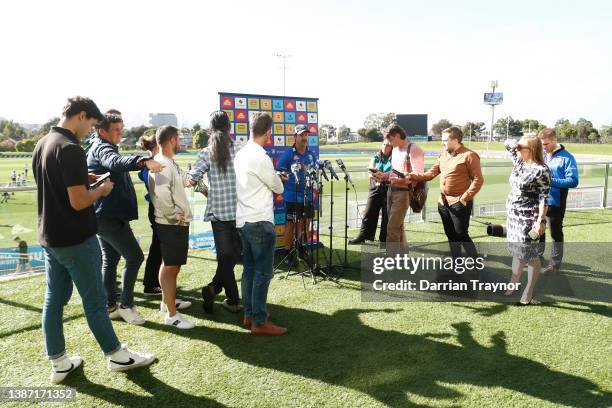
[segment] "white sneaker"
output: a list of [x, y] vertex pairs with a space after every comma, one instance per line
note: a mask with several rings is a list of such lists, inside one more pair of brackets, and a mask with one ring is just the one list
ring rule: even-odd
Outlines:
[[[181, 310], [186, 309], [192, 306], [192, 303], [189, 301], [185, 301], [177, 298], [176, 300], [175, 298], [175, 306], [177, 310]], [[167, 305], [162, 301], [160, 304], [160, 310], [163, 314], [168, 312]]]
[[151, 353], [144, 353], [131, 350], [124, 344], [121, 349], [107, 356], [107, 366], [109, 371], [125, 371], [140, 367], [148, 366], [155, 361], [155, 355]]
[[56, 384], [60, 383], [73, 371], [82, 364], [82, 360], [79, 356], [75, 356], [69, 357], [65, 354], [63, 356], [53, 360], [51, 360], [52, 364], [52, 368], [51, 372], [50, 381], [51, 383]]
[[195, 327], [195, 323], [185, 320], [178, 311], [174, 316], [170, 316], [166, 313], [164, 317], [164, 324], [176, 327], [180, 329], [191, 329]]
[[108, 312], [109, 317], [112, 321], [113, 320], [121, 318], [119, 311], [120, 305], [118, 304], [116, 304], [115, 309], [112, 311]]
[[131, 308], [123, 308], [119, 305], [117, 308], [118, 313], [123, 320], [130, 324], [138, 325], [142, 325], [145, 323], [145, 319], [138, 313], [135, 306]]

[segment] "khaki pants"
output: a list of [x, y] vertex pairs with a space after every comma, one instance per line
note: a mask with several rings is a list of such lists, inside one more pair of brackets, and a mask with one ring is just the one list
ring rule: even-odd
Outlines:
[[409, 207], [409, 191], [400, 190], [396, 190], [389, 188], [387, 195], [388, 223], [387, 228], [387, 248], [395, 247], [395, 250], [407, 251], [408, 247], [404, 227], [404, 220]]

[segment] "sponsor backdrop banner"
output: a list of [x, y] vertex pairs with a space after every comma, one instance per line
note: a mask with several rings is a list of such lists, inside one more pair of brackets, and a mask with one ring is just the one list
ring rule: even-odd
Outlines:
[[[220, 109], [226, 112], [232, 122], [231, 135], [232, 139], [240, 143], [247, 143], [249, 135], [249, 122], [250, 114], [254, 112], [265, 112], [270, 114], [273, 120], [272, 139], [265, 148], [268, 154], [273, 161], [275, 167], [281, 155], [293, 146], [295, 126], [302, 123], [309, 128], [308, 148], [318, 160], [319, 154], [318, 108], [318, 98], [259, 95], [219, 92], [220, 104]], [[274, 194], [274, 207], [277, 238], [277, 247], [282, 247], [284, 243], [285, 207], [283, 196]], [[318, 237], [314, 236], [313, 240], [318, 243]]]

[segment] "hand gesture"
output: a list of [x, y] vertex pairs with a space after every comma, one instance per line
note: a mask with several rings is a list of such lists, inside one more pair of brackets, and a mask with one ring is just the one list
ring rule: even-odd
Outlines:
[[165, 166], [158, 162], [154, 160], [147, 160], [146, 162], [145, 160], [145, 165], [150, 172], [152, 173], [156, 173], [161, 171]]

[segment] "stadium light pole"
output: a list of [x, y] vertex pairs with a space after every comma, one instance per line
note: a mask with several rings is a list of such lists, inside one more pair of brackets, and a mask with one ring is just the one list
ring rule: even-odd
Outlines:
[[291, 55], [279, 53], [275, 55], [277, 56], [276, 57], [282, 60], [283, 78], [283, 96], [286, 96], [286, 70], [287, 68], [286, 63], [287, 59], [291, 57]]
[[[493, 132], [494, 120], [494, 116], [495, 104], [491, 104], [492, 114], [491, 124], [490, 135], [489, 140], [492, 141], [493, 139]], [[498, 85], [498, 84], [497, 80], [492, 80], [491, 83], [492, 91], [493, 95], [495, 93], [495, 89]]]

